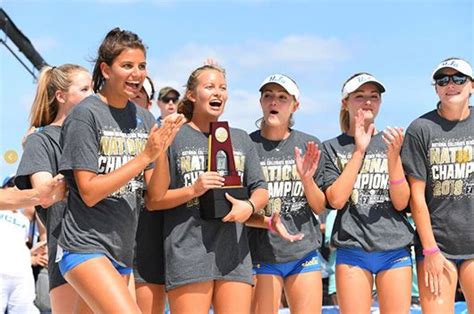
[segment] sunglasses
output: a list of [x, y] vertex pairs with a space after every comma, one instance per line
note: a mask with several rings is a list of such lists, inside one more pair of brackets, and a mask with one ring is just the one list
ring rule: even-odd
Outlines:
[[455, 84], [457, 85], [461, 85], [465, 84], [468, 78], [466, 75], [460, 74], [456, 74], [452, 75], [440, 75], [436, 77], [435, 78], [435, 83], [439, 86], [443, 87], [448, 85], [450, 80]]
[[177, 97], [168, 97], [166, 96], [164, 97], [160, 100], [164, 103], [169, 103], [171, 100], [174, 104], [175, 103], [179, 100], [178, 99]]

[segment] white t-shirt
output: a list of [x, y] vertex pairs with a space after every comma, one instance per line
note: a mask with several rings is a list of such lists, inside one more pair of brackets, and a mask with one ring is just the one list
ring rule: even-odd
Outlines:
[[27, 217], [23, 215], [20, 211], [2, 210], [0, 212], [0, 249], [2, 253], [2, 257], [0, 259], [0, 273], [17, 276], [23, 276], [31, 274], [31, 261], [30, 252], [26, 244], [30, 223]]

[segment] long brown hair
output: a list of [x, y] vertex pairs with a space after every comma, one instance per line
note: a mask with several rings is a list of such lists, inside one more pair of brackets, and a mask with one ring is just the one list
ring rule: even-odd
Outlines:
[[179, 102], [177, 106], [177, 112], [184, 115], [188, 121], [191, 121], [193, 115], [194, 107], [194, 102], [187, 98], [188, 92], [194, 92], [199, 82], [198, 79], [199, 75], [205, 71], [209, 70], [213, 70], [217, 71], [221, 73], [225, 76], [226, 74], [224, 68], [217, 65], [204, 65], [194, 70], [189, 77], [187, 83], [185, 87], [186, 89], [182, 98]]
[[45, 66], [41, 72], [38, 81], [36, 93], [30, 113], [30, 125], [36, 127], [46, 126], [53, 122], [59, 110], [59, 105], [56, 98], [56, 91], [62, 91], [67, 92], [72, 84], [72, 80], [71, 77], [73, 73], [80, 71], [88, 72], [88, 70], [81, 66], [73, 64], [65, 64], [57, 67]]
[[92, 76], [93, 86], [93, 91], [97, 93], [101, 88], [105, 81], [100, 66], [103, 62], [110, 66], [111, 66], [116, 57], [120, 55], [125, 49], [141, 49], [146, 57], [146, 48], [139, 36], [133, 32], [122, 30], [119, 28], [115, 28], [107, 33], [98, 50], [97, 56], [94, 67]]

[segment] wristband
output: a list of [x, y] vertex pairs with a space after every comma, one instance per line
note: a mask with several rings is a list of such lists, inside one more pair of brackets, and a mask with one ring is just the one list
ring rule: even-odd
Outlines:
[[404, 183], [406, 180], [406, 178], [404, 177], [398, 180], [389, 180], [389, 185], [398, 185]]
[[249, 199], [245, 201], [251, 206], [252, 210], [252, 215], [255, 214], [256, 210], [254, 203]]
[[272, 225], [273, 218], [273, 214], [271, 217], [270, 215], [270, 218], [268, 222], [268, 230], [272, 233], [276, 233], [276, 232]]
[[427, 249], [423, 249], [422, 252], [424, 256], [436, 254], [436, 253], [440, 252], [440, 249], [438, 247], [434, 247], [434, 248]]

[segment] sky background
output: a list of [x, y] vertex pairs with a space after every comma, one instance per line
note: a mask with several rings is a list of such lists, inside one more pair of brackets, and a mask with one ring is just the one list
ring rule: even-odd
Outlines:
[[[300, 109], [295, 115], [295, 128], [325, 140], [339, 135], [340, 90], [344, 81], [354, 73], [364, 71], [371, 73], [387, 87], [376, 123], [378, 129], [393, 126], [407, 127], [412, 120], [435, 107], [437, 98], [431, 83], [431, 73], [441, 60], [453, 56], [462, 57], [474, 63], [474, 0], [360, 0], [342, 0], [322, 1], [312, 0], [276, 1], [254, 0], [241, 1], [209, 0], [177, 0], [173, 1], [147, 0], [0, 0], [0, 4], [16, 25], [30, 40], [49, 65], [76, 63], [92, 69], [92, 60], [102, 39], [109, 30], [117, 26], [137, 33], [148, 47], [147, 58], [149, 75], [153, 78], [157, 89], [169, 84], [181, 91], [191, 71], [202, 64], [206, 58], [214, 58], [226, 68], [229, 97], [222, 120], [230, 121], [231, 126], [244, 129], [249, 132], [255, 130], [255, 121], [261, 116], [258, 87], [265, 77], [274, 73], [286, 73], [298, 83], [302, 95]], [[36, 87], [34, 79], [4, 46], [0, 44], [0, 154], [0, 177], [15, 172], [19, 162], [7, 163], [4, 157], [6, 151], [13, 150], [22, 155], [20, 140], [28, 127], [28, 118]], [[1, 30], [0, 34], [14, 51], [19, 51]], [[159, 111], [154, 103], [153, 113], [158, 117]], [[30, 69], [31, 64], [19, 53]]]

